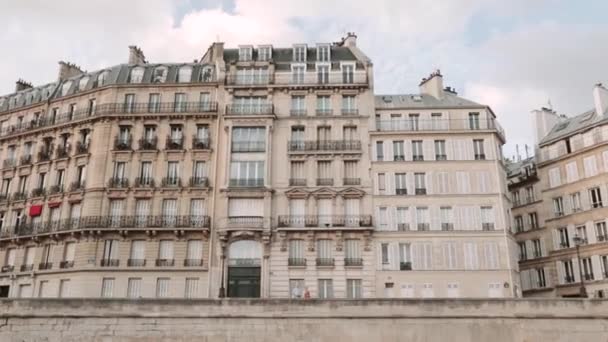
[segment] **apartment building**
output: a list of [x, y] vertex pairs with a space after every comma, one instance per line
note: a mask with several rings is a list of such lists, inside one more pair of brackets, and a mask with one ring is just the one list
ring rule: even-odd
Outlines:
[[[568, 297], [586, 296], [604, 298], [608, 293], [608, 232], [606, 226], [608, 211], [605, 207], [608, 189], [606, 185], [608, 166], [608, 127], [606, 120], [608, 105], [608, 91], [599, 83], [593, 90], [594, 108], [570, 119], [559, 115], [547, 107], [533, 112], [539, 138], [535, 167], [530, 164], [529, 171], [536, 189], [535, 196], [540, 195], [539, 201], [533, 201], [528, 211], [537, 213], [537, 224], [522, 232], [517, 231], [519, 217], [524, 216], [514, 208], [515, 232], [523, 255], [520, 262], [524, 295], [535, 296]], [[514, 181], [513, 198], [522, 196], [521, 179]]]
[[309, 292], [312, 298], [437, 297], [508, 297], [517, 294], [516, 262], [507, 257], [515, 245], [505, 232], [507, 201], [504, 168], [499, 155], [505, 137], [490, 108], [458, 97], [453, 90], [443, 88], [439, 72], [424, 82], [420, 96], [373, 97], [373, 63], [357, 46], [355, 34], [349, 34], [337, 43], [282, 47], [242, 45], [232, 49], [216, 42], [194, 63], [150, 63], [139, 48], [130, 46], [128, 63], [86, 73], [73, 64], [61, 62], [58, 81], [37, 88], [19, 80], [15, 93], [0, 97], [0, 156], [2, 161], [0, 199], [0, 297], [233, 297], [298, 298]]
[[375, 220], [374, 242], [377, 252], [376, 290], [379, 296], [390, 297], [509, 297], [518, 295], [519, 285], [516, 260], [510, 257], [517, 246], [508, 229], [509, 220], [508, 211], [509, 205], [501, 147], [505, 141], [504, 133], [490, 107], [458, 97], [454, 89], [443, 86], [443, 77], [438, 70], [420, 82], [420, 94], [388, 95], [377, 95], [375, 99], [376, 106], [375, 127], [370, 133]]

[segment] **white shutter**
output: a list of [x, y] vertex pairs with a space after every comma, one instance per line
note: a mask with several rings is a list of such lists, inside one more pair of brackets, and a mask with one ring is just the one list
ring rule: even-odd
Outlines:
[[317, 201], [318, 217], [319, 225], [322, 226], [333, 223], [332, 222], [332, 212], [333, 206], [332, 199], [320, 199]]
[[65, 246], [65, 252], [64, 261], [74, 261], [75, 254], [75, 250], [76, 244], [73, 242], [67, 242]]
[[34, 264], [35, 252], [35, 247], [27, 247], [25, 251], [25, 259], [24, 264], [27, 265], [32, 265]]
[[102, 286], [101, 297], [104, 298], [109, 298], [113, 297], [114, 278], [103, 278], [102, 281]]
[[[567, 182], [569, 183], [574, 182], [578, 180], [578, 170], [577, 163], [578, 162], [574, 161], [567, 164], [566, 165]], [[585, 172], [587, 172], [587, 168], [585, 166]]]
[[202, 260], [203, 253], [202, 249], [203, 247], [202, 240], [188, 240], [187, 245], [187, 258], [185, 259], [194, 260]]
[[597, 170], [597, 164], [595, 155], [594, 155], [584, 158], [585, 177], [592, 177], [596, 175], [597, 175], [598, 171]]
[[131, 250], [130, 259], [141, 260], [145, 259], [145, 245], [146, 241], [144, 240], [133, 240], [131, 244]]
[[161, 240], [159, 246], [159, 259], [168, 260], [170, 260], [174, 258], [174, 245], [173, 240]]

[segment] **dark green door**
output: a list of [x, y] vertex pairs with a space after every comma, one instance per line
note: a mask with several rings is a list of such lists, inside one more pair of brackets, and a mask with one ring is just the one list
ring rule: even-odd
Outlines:
[[237, 298], [260, 298], [260, 276], [261, 272], [260, 267], [228, 267], [228, 297]]

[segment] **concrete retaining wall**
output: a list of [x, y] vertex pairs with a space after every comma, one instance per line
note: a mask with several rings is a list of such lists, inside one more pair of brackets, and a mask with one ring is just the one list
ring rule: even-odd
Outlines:
[[608, 342], [608, 301], [586, 300], [380, 300], [291, 301], [287, 300], [114, 300], [88, 299], [10, 299], [0, 301], [0, 341], [104, 341], [198, 341], [209, 342], [232, 341], [261, 342], [323, 341], [384, 342], [399, 341], [420, 342], [439, 341], [484, 341], [499, 342], [524, 341], [528, 342], [545, 341], [558, 342], [583, 341]]

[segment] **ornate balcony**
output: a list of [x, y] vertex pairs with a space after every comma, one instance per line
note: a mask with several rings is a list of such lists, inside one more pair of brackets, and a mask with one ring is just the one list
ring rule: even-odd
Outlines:
[[68, 158], [70, 153], [70, 148], [67, 146], [58, 146], [56, 150], [56, 157], [57, 159]]
[[23, 166], [27, 165], [31, 165], [33, 161], [32, 155], [30, 154], [26, 155], [25, 155], [20, 158], [20, 165]]
[[244, 105], [238, 104], [230, 104], [226, 106], [226, 114], [229, 115], [270, 115], [274, 113], [274, 106], [271, 104]]
[[128, 188], [129, 186], [129, 182], [128, 178], [117, 177], [113, 177], [108, 180], [108, 188], [117, 188], [115, 189], [124, 188]]
[[60, 185], [53, 185], [49, 187], [48, 195], [52, 195], [64, 192], [63, 191], [63, 186], [62, 184]]
[[263, 216], [231, 216], [227, 218], [227, 222], [228, 226], [233, 227], [247, 227], [260, 228], [264, 226], [265, 220]]
[[290, 178], [289, 181], [289, 185], [292, 186], [306, 186], [307, 182], [307, 179], [305, 178]]
[[151, 177], [137, 177], [136, 179], [135, 177], [134, 187], [139, 188], [154, 188], [155, 186], [155, 182], [153, 178]]
[[132, 267], [142, 267], [146, 265], [146, 259], [128, 259], [127, 262], [127, 266]]
[[192, 149], [199, 150], [209, 150], [210, 148], [210, 140], [208, 137], [204, 138], [200, 138], [195, 135], [193, 138]]
[[406, 119], [390, 120], [376, 120], [376, 131], [399, 131], [403, 132], [422, 131], [468, 131], [489, 130], [496, 131], [504, 139], [504, 131], [495, 119], [430, 119], [426, 120], [422, 119], [414, 119], [404, 118]]
[[304, 258], [288, 258], [288, 266], [306, 266], [307, 264], [307, 260]]
[[359, 178], [343, 178], [343, 185], [348, 185], [353, 186], [360, 185], [361, 183], [361, 179]]
[[44, 149], [38, 152], [38, 162], [43, 162], [48, 161], [51, 159], [52, 151], [49, 147], [49, 149]]
[[175, 260], [173, 259], [156, 259], [156, 261], [155, 265], [158, 267], [170, 267], [175, 265]]
[[316, 258], [316, 265], [318, 266], [333, 267], [335, 263], [334, 258]]
[[103, 267], [118, 267], [120, 263], [120, 260], [118, 259], [102, 259], [100, 262], [100, 266]]
[[278, 227], [285, 228], [316, 227], [350, 227], [354, 228], [363, 227], [372, 227], [372, 219], [371, 215], [332, 215], [328, 216], [324, 215], [319, 216], [315, 215], [280, 215], [278, 218]]
[[139, 139], [138, 143], [140, 152], [141, 151], [153, 151], [157, 150], [157, 139], [158, 138], [155, 137], [151, 138], [143, 138]]
[[175, 137], [167, 136], [166, 140], [165, 149], [168, 150], [183, 150], [184, 145], [184, 141], [183, 137]]
[[344, 261], [344, 265], [347, 266], [363, 266], [363, 259], [361, 258], [345, 258]]
[[65, 260], [60, 262], [60, 268], [62, 269], [73, 268], [74, 266], [74, 261], [72, 260]]
[[444, 231], [452, 231], [454, 230], [454, 226], [453, 223], [441, 223], [441, 230]]
[[317, 178], [316, 181], [316, 185], [319, 186], [333, 186], [334, 182], [333, 178]]
[[17, 160], [15, 159], [5, 159], [3, 162], [3, 168], [11, 168], [16, 166], [17, 164]]
[[128, 137], [121, 137], [117, 136], [114, 141], [114, 150], [123, 151], [127, 151], [132, 150], [132, 140], [130, 136]]
[[162, 183], [162, 187], [169, 188], [177, 188], [181, 187], [181, 178], [177, 177], [164, 177], [162, 180], [161, 185]]
[[47, 270], [51, 269], [53, 264], [51, 263], [40, 263], [38, 269], [41, 270]]
[[288, 150], [291, 152], [324, 151], [362, 151], [361, 141], [357, 140], [320, 140], [316, 141], [289, 141]]
[[27, 199], [27, 193], [23, 192], [15, 192], [11, 197], [12, 200], [15, 201], [22, 201]]
[[44, 188], [36, 188], [31, 191], [31, 196], [34, 197], [41, 197], [45, 196], [46, 192]]
[[199, 267], [203, 266], [203, 260], [201, 259], [185, 259], [184, 262], [184, 266], [187, 267]]
[[264, 185], [264, 179], [230, 179], [229, 182], [229, 186], [232, 187], [263, 187]]
[[77, 181], [75, 181], [70, 184], [70, 188], [69, 188], [71, 192], [83, 190], [85, 189], [85, 182], [81, 180]]
[[75, 154], [76, 155], [87, 154], [88, 152], [89, 147], [87, 143], [86, 145], [84, 142], [79, 141], [76, 143]]
[[32, 264], [23, 264], [25, 265], [21, 265], [20, 270], [22, 272], [26, 272], [33, 271], [34, 267], [34, 265]]
[[190, 187], [201, 188], [205, 188], [209, 187], [209, 182], [207, 177], [190, 177], [189, 184]]
[[345, 116], [355, 116], [359, 115], [359, 110], [355, 108], [342, 108], [341, 110], [341, 114]]

